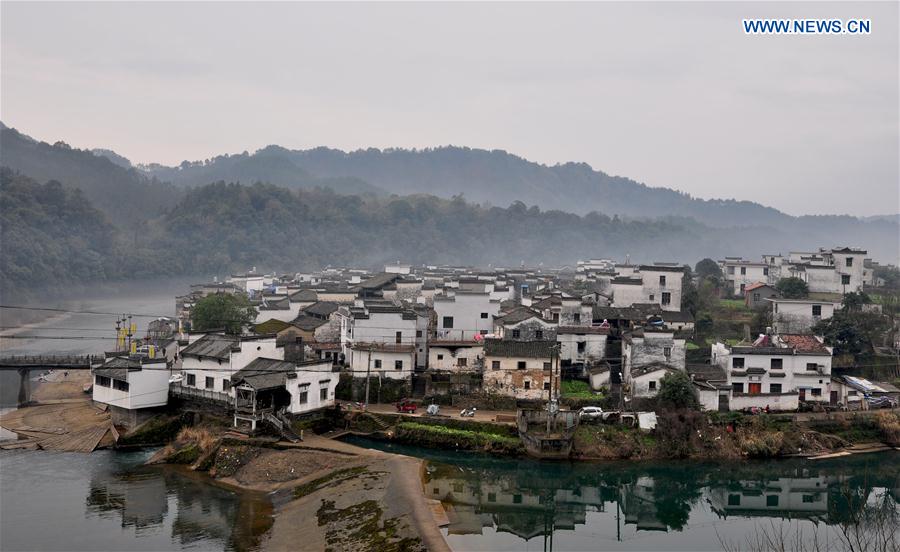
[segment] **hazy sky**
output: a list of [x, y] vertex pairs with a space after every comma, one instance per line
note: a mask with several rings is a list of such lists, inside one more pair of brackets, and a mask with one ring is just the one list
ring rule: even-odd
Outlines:
[[[597, 169], [699, 196], [755, 200], [792, 214], [821, 213], [881, 214], [900, 211], [898, 76], [898, 3], [790, 3], [409, 4], [75, 3], [4, 3], [0, 4], [2, 23], [0, 115], [5, 123], [44, 141], [64, 140], [76, 147], [109, 147], [137, 162], [175, 163], [278, 144], [291, 148], [425, 147], [450, 144], [506, 150], [541, 163], [585, 161]], [[752, 17], [871, 18], [871, 36], [745, 36], [740, 20]]]

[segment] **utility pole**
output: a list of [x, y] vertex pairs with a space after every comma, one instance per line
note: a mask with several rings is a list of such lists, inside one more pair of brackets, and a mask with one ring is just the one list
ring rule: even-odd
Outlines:
[[371, 361], [372, 349], [371, 344], [368, 350], [368, 360], [367, 365], [365, 391], [365, 399], [364, 408], [367, 410], [369, 402], [370, 375], [371, 365]]

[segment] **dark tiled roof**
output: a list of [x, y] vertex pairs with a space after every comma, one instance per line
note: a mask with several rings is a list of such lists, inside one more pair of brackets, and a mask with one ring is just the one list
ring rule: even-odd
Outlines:
[[289, 296], [291, 301], [297, 302], [316, 301], [317, 299], [317, 291], [310, 289], [304, 289], [294, 293]]
[[642, 285], [642, 279], [638, 278], [624, 277], [617, 277], [612, 279], [612, 284], [635, 285]]
[[318, 301], [301, 310], [307, 313], [323, 317], [327, 317], [337, 310], [339, 308], [338, 304], [327, 301]]
[[609, 334], [609, 328], [603, 328], [595, 326], [560, 326], [557, 331], [558, 334]]
[[188, 346], [180, 353], [182, 357], [187, 356], [202, 358], [214, 358], [222, 360], [229, 360], [232, 349], [239, 345], [240, 339], [236, 337], [219, 334], [207, 334]]
[[686, 372], [690, 375], [697, 381], [714, 381], [725, 380], [726, 378], [725, 370], [718, 365], [702, 364], [687, 364], [686, 368]]
[[495, 322], [502, 324], [512, 324], [524, 321], [534, 317], [541, 319], [541, 315], [537, 312], [527, 307], [517, 307], [508, 313], [494, 318]]
[[141, 370], [143, 365], [154, 364], [165, 366], [167, 360], [163, 357], [154, 359], [144, 358], [112, 357], [106, 361], [103, 365], [93, 370], [94, 374], [124, 381], [127, 379], [127, 373]]
[[642, 366], [632, 367], [631, 372], [631, 377], [636, 377], [651, 373], [660, 370], [664, 370], [672, 372], [676, 371], [676, 369], [670, 365], [660, 362], [654, 362]]
[[684, 273], [684, 266], [662, 265], [640, 265], [639, 268], [640, 271], [656, 271], [677, 272]]
[[511, 341], [496, 339], [486, 339], [484, 351], [485, 356], [497, 356], [519, 358], [551, 358], [553, 347], [557, 344], [553, 341]]
[[280, 332], [292, 325], [287, 322], [275, 319], [270, 319], [270, 320], [257, 324], [253, 330], [260, 334], [271, 334]]
[[303, 330], [312, 331], [327, 323], [327, 321], [322, 319], [307, 315], [302, 313], [292, 321], [291, 324]]
[[232, 385], [237, 385], [241, 383], [247, 383], [257, 390], [271, 389], [284, 386], [288, 374], [296, 372], [296, 366], [292, 363], [276, 359], [262, 358], [256, 358], [245, 367], [234, 374], [231, 378]]

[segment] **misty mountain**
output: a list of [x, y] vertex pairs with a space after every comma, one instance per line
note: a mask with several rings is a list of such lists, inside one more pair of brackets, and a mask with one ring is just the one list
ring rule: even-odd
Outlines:
[[290, 151], [275, 147], [269, 147], [251, 155], [245, 152], [241, 154], [219, 156], [202, 162], [184, 162], [176, 167], [167, 167], [156, 164], [143, 167], [148, 173], [161, 180], [171, 182], [176, 185], [187, 187], [201, 186], [218, 181], [240, 182], [248, 184], [263, 182], [294, 189], [306, 189], [318, 187], [327, 188], [342, 194], [385, 194], [385, 191], [367, 182], [361, 177], [350, 175], [327, 175], [323, 177], [312, 174], [297, 164]]
[[95, 155], [101, 157], [105, 157], [115, 164], [126, 169], [131, 169], [133, 166], [129, 159], [116, 153], [112, 150], [99, 148], [95, 148], [90, 151]]
[[180, 190], [136, 170], [123, 167], [104, 156], [98, 156], [88, 150], [75, 149], [61, 141], [53, 144], [37, 141], [11, 128], [1, 128], [0, 133], [0, 164], [42, 182], [56, 180], [71, 189], [78, 188], [93, 205], [105, 213], [111, 221], [122, 227], [157, 217], [177, 202], [181, 194]]

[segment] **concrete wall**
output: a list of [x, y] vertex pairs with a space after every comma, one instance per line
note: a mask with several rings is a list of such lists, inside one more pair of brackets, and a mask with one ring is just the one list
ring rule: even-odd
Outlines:
[[752, 395], [737, 393], [733, 393], [729, 403], [729, 407], [731, 411], [738, 411], [750, 407], [755, 407], [763, 409], [768, 405], [771, 411], [796, 411], [799, 407], [798, 393], [791, 393], [774, 395], [770, 394], [762, 394]]
[[[643, 338], [633, 336], [630, 340], [623, 340], [623, 366], [626, 374], [632, 368], [643, 366], [656, 362], [664, 363], [684, 371], [686, 363], [685, 339], [675, 339], [672, 333], [646, 333]], [[670, 348], [670, 355], [665, 355], [666, 348]]]
[[112, 379], [108, 388], [97, 384], [98, 376], [94, 375], [94, 382], [92, 397], [94, 401], [125, 409], [141, 409], [167, 405], [170, 373], [163, 362], [144, 369], [127, 373], [128, 391], [123, 391], [113, 388]]
[[[290, 413], [299, 414], [322, 408], [333, 406], [335, 398], [335, 390], [339, 381], [339, 374], [331, 372], [331, 362], [316, 366], [305, 366], [301, 368], [308, 371], [298, 371], [296, 379], [288, 379], [286, 386], [291, 396]], [[307, 399], [305, 403], [300, 403], [301, 387], [307, 385]], [[321, 400], [321, 389], [326, 389], [326, 398]]]
[[[461, 371], [473, 371], [479, 366], [483, 355], [483, 346], [459, 347], [446, 347], [433, 345], [429, 347], [428, 356], [428, 366], [429, 370]], [[459, 358], [465, 358], [465, 366], [459, 366]]]
[[[437, 338], [449, 340], [451, 339], [460, 340], [472, 339], [477, 333], [490, 333], [493, 328], [493, 317], [499, 314], [500, 301], [492, 300], [489, 292], [481, 293], [470, 293], [458, 292], [451, 297], [434, 297], [434, 303], [437, 325]], [[446, 317], [453, 317], [453, 328], [446, 328], [444, 324]]]
[[[410, 352], [389, 352], [376, 350], [371, 353], [371, 367], [369, 368], [371, 375], [400, 380], [410, 378], [414, 369], [414, 354]], [[362, 349], [350, 349], [350, 367], [353, 372], [354, 377], [365, 377], [369, 361], [369, 351]], [[395, 367], [396, 361], [402, 361], [402, 369], [398, 371]]]
[[[548, 398], [548, 392], [544, 389], [545, 383], [551, 383], [551, 370], [544, 371], [544, 362], [550, 363], [550, 359], [494, 357], [486, 357], [483, 381], [483, 387], [485, 391], [497, 393], [515, 397], [519, 399], [534, 399], [538, 400]], [[559, 375], [552, 378], [552, 387], [557, 390], [559, 383]], [[517, 367], [519, 361], [523, 361], [527, 364], [525, 369], [520, 371]], [[493, 361], [500, 361], [500, 369], [493, 369]], [[528, 389], [525, 388], [528, 381]]]
[[[821, 320], [826, 320], [832, 318], [836, 307], [834, 303], [810, 301], [800, 302], [777, 300], [772, 304], [773, 314], [773, 328], [776, 333], [795, 334], [804, 334], [809, 333], [812, 327]], [[813, 306], [819, 306], [821, 310], [821, 316], [813, 316]]]

